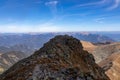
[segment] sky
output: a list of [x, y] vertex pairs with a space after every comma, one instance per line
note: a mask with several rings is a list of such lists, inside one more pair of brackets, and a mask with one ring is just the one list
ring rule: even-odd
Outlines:
[[84, 31], [120, 31], [120, 0], [0, 0], [0, 32], [8, 33], [9, 32], [19, 32], [17, 33], [26, 32], [59, 32]]

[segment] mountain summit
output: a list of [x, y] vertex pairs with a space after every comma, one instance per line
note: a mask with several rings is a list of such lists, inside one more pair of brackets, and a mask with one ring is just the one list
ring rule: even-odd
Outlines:
[[78, 39], [74, 38], [71, 36], [63, 35], [65, 36], [57, 36], [45, 44], [44, 45], [41, 49], [35, 52], [34, 54], [27, 58], [20, 61], [14, 65], [8, 70], [5, 72], [0, 76], [0, 80], [109, 80], [109, 79], [105, 74], [103, 70], [96, 64], [94, 59], [92, 55], [93, 54], [90, 54], [86, 51], [84, 51], [82, 45]]

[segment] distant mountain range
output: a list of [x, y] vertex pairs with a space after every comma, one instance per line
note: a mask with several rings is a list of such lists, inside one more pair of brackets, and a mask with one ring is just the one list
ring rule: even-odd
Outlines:
[[70, 32], [66, 33], [68, 32], [65, 33], [38, 33], [34, 34], [36, 33], [24, 34], [0, 34], [0, 46], [8, 46], [6, 47], [17, 45], [24, 45], [29, 46], [29, 47], [34, 49], [38, 49], [43, 46], [44, 42], [45, 43], [50, 39], [57, 35], [63, 35], [65, 34], [70, 35], [80, 40], [83, 40], [88, 41], [94, 43], [98, 43], [98, 42], [102, 43], [109, 42], [114, 42], [115, 40], [109, 37], [102, 35], [95, 34], [85, 33], [72, 32], [74, 33]]
[[15, 51], [20, 51], [26, 53], [26, 55], [30, 55], [36, 50], [34, 48], [30, 48], [30, 47], [23, 44], [22, 45], [20, 44], [16, 45], [7, 47], [1, 46], [0, 47], [0, 53], [4, 53], [3, 54], [8, 52]]
[[120, 42], [120, 31], [109, 31], [107, 32], [92, 32], [90, 33], [97, 34], [107, 36], [115, 40], [115, 41]]

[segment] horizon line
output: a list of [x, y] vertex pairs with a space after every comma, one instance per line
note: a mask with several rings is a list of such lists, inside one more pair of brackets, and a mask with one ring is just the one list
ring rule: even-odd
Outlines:
[[22, 33], [29, 33], [27, 34], [34, 33], [69, 33], [76, 32], [74, 33], [81, 32], [120, 32], [120, 31], [52, 31], [54, 32], [50, 31], [51, 32], [47, 31], [49, 32], [0, 32], [0, 34], [4, 34], [5, 33], [10, 34], [8, 33], [13, 34], [19, 33], [17, 34]]

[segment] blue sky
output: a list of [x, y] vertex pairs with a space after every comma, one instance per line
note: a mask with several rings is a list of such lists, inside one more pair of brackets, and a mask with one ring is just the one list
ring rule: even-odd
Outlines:
[[0, 32], [55, 32], [60, 31], [58, 32], [63, 32], [68, 31], [66, 32], [73, 31], [120, 31], [120, 0], [0, 0]]

